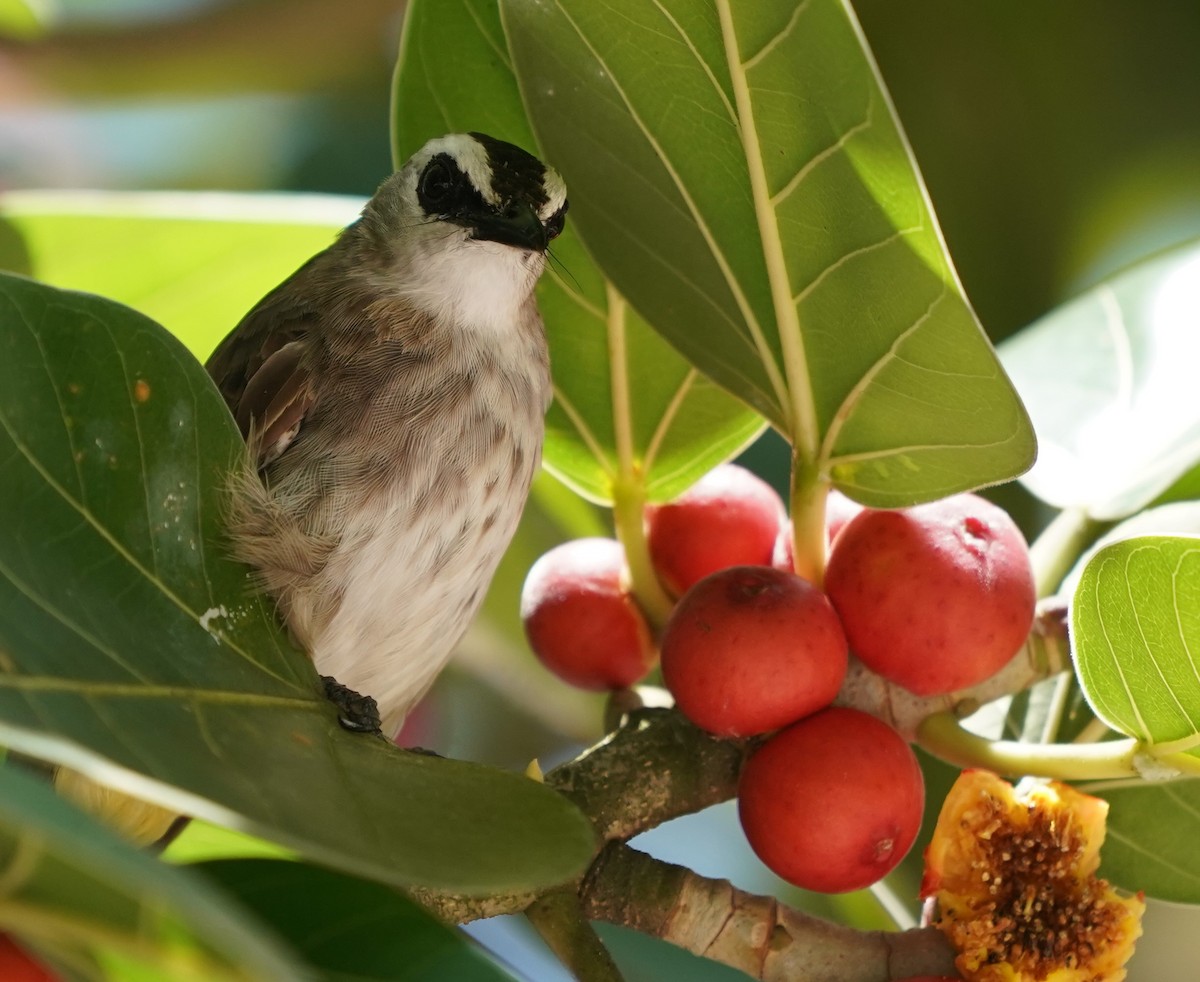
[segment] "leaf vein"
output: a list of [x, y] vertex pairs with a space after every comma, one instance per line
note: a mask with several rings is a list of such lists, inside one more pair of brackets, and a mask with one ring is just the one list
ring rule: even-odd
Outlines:
[[302, 709], [310, 712], [321, 705], [316, 698], [286, 696], [179, 685], [166, 685], [154, 683], [109, 682], [44, 675], [24, 675], [0, 674], [0, 689], [31, 693], [72, 694], [88, 698], [189, 700], [202, 703], [284, 709]]
[[511, 75], [514, 71], [507, 47], [500, 46], [486, 29], [484, 24], [470, 3], [464, 1], [462, 5], [468, 16], [475, 24], [480, 34], [488, 45], [495, 53]]
[[[1126, 574], [1125, 581], [1126, 597], [1146, 658], [1158, 676], [1163, 690], [1169, 695], [1183, 720], [1195, 733], [1195, 724], [1179, 699], [1174, 687], [1169, 682], [1148, 638], [1143, 621], [1146, 612], [1133, 596], [1133, 588], [1134, 576]], [[1163, 553], [1155, 546], [1139, 546], [1129, 550], [1125, 558], [1125, 569], [1127, 574], [1134, 559], [1139, 553], [1148, 552], [1156, 554], [1161, 558]], [[1147, 741], [1151, 737], [1147, 731]]]
[[[181, 611], [199, 623], [200, 615], [194, 611], [162, 581], [153, 576], [119, 540], [59, 484], [32, 452], [19, 438], [7, 414], [0, 410], [0, 424], [25, 461], [55, 494], [70, 508], [75, 511], [112, 550], [159, 590], [161, 594]], [[226, 645], [229, 649], [252, 664], [258, 669], [285, 684], [293, 684], [253, 658], [239, 646], [227, 640]]]
[[554, 400], [578, 432], [582, 440], [599, 464], [610, 481], [614, 479], [615, 473], [607, 456], [583, 416], [559, 386], [555, 384], [553, 388]]
[[1190, 880], [1200, 883], [1200, 874], [1188, 870], [1174, 860], [1170, 860], [1151, 851], [1134, 839], [1130, 838], [1111, 826], [1107, 830], [1107, 837], [1120, 842], [1130, 850], [1167, 869]]
[[771, 38], [751, 57], [741, 62], [741, 66], [744, 72], [748, 73], [785, 41], [796, 27], [801, 17], [809, 4], [809, 0], [803, 0], [795, 8], [785, 26]]
[[678, 191], [710, 253], [713, 257], [753, 339], [755, 348], [771, 383], [778, 406], [788, 406], [787, 388], [758, 319], [717, 240], [682, 178], [659, 142], [635, 108], [632, 101], [610, 67], [563, 5], [562, 0], [554, 0], [557, 8], [595, 60], [605, 72], [614, 90], [624, 105], [632, 120], [654, 152]]
[[[126, 662], [115, 650], [111, 649], [77, 623], [53, 606], [39, 593], [21, 579], [17, 575], [8, 565], [0, 561], [0, 574], [19, 592], [28, 600], [73, 634], [102, 654], [134, 678], [144, 681], [149, 680], [132, 665]], [[5, 679], [12, 677], [0, 674], [0, 685], [6, 684]]]
[[879, 241], [853, 249], [830, 263], [799, 292], [793, 298], [793, 304], [798, 306], [831, 275], [848, 263], [864, 255], [886, 248], [905, 237], [924, 230], [924, 224], [912, 226], [897, 230], [892, 234]]
[[821, 459], [830, 458], [840, 432], [863, 398], [874, 380], [891, 360], [898, 356], [898, 349], [927, 322], [936, 308], [949, 293], [947, 285], [943, 282], [941, 291], [929, 304], [923, 314], [895, 338], [889, 347], [863, 374], [847, 394], [833, 416], [826, 433], [820, 455]]
[[585, 297], [580, 292], [569, 286], [564, 278], [552, 266], [548, 271], [549, 276], [562, 291], [578, 306], [587, 313], [601, 321], [606, 321], [606, 313]]
[[737, 114], [726, 93], [719, 83], [711, 66], [701, 56], [695, 44], [677, 20], [666, 8], [660, 0], [653, 0], [656, 7], [660, 12], [671, 24], [701, 67], [725, 107], [728, 119], [737, 128], [738, 122]]
[[699, 374], [695, 367], [691, 367], [677, 388], [658, 423], [645, 451], [643, 461], [643, 469], [648, 476], [652, 471], [655, 461], [668, 432], [693, 386]]
[[873, 125], [874, 107], [874, 92], [869, 93], [867, 110], [864, 120], [845, 131], [835, 142], [821, 150], [805, 163], [789, 181], [771, 197], [771, 203], [776, 209], [788, 199], [812, 171], [822, 163], [843, 150], [850, 140]]

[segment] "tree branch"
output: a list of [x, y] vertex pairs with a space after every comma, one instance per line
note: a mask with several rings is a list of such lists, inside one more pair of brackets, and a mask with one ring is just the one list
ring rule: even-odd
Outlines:
[[970, 714], [983, 705], [998, 698], [1025, 690], [1038, 682], [1071, 669], [1066, 604], [1060, 598], [1050, 598], [1039, 603], [1030, 635], [1023, 646], [997, 674], [968, 689], [937, 696], [918, 696], [880, 677], [853, 658], [847, 675], [835, 704], [868, 712], [889, 723], [911, 742], [916, 741], [916, 730], [924, 719], [937, 714], [951, 713], [961, 718]]
[[940, 932], [930, 928], [894, 933], [860, 931], [831, 923], [781, 904], [773, 898], [749, 894], [732, 886], [728, 881], [705, 878], [685, 868], [657, 860], [622, 844], [613, 843], [601, 852], [585, 879], [581, 893], [584, 912], [591, 918], [626, 926], [669, 942], [698, 955], [727, 964], [765, 982], [803, 979], [807, 982], [880, 982], [924, 974], [955, 975], [954, 953]]
[[644, 707], [629, 712], [614, 731], [578, 757], [548, 772], [545, 782], [575, 803], [590, 818], [603, 844], [615, 840], [624, 840], [669, 820], [727, 800], [735, 796], [738, 777], [751, 743], [718, 739], [694, 726], [674, 709]]
[[[721, 880], [711, 880], [626, 847], [627, 839], [667, 821], [735, 797], [742, 764], [758, 742], [720, 740], [695, 727], [674, 709], [642, 705], [631, 692], [620, 694], [628, 707], [614, 731], [578, 757], [550, 771], [544, 780], [574, 802], [593, 823], [598, 836], [597, 854], [578, 890], [584, 916], [628, 926], [771, 982], [802, 978], [807, 982], [880, 982], [923, 974], [954, 974], [952, 952], [938, 931], [924, 929], [893, 933], [855, 931], [788, 908], [773, 899], [746, 893]], [[1061, 604], [1043, 602], [1028, 642], [998, 675], [968, 690], [943, 696], [918, 698], [855, 664], [837, 702], [874, 713], [912, 739], [921, 720], [947, 711], [965, 715], [983, 703], [1020, 690], [1069, 667], [1065, 611]], [[446, 920], [458, 922], [530, 909], [534, 919], [546, 914], [544, 901], [529, 893], [477, 898], [457, 897], [416, 890], [414, 897]]]

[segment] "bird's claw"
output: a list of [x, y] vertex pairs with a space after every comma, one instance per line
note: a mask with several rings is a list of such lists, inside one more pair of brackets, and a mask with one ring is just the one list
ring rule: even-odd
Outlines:
[[344, 729], [355, 732], [382, 734], [381, 725], [381, 717], [375, 699], [358, 693], [337, 681], [332, 676], [320, 676], [326, 696], [338, 709], [338, 722]]

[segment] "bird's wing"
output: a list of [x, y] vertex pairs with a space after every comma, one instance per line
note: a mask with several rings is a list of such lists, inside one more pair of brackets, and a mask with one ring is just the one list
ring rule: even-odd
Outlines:
[[244, 437], [254, 445], [260, 470], [279, 456], [294, 439], [314, 399], [311, 370], [306, 355], [319, 316], [314, 306], [304, 299], [303, 281], [311, 271], [312, 260], [261, 300], [242, 320], [210, 356], [205, 367], [218, 386]]

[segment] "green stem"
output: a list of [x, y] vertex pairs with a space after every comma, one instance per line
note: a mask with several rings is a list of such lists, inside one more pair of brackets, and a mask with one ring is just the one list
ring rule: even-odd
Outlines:
[[614, 480], [613, 497], [614, 524], [617, 537], [624, 547], [631, 590], [655, 629], [662, 629], [674, 605], [656, 576], [652, 565], [644, 529], [644, 512], [646, 501], [644, 476], [634, 449], [626, 340], [626, 301], [611, 283], [606, 283], [608, 352], [610, 368], [614, 439], [617, 455], [617, 474]]
[[804, 458], [799, 448], [794, 448], [792, 459], [790, 508], [793, 525], [794, 569], [797, 574], [820, 588], [823, 584], [826, 554], [825, 507], [829, 486], [812, 464]]
[[985, 768], [1001, 774], [1013, 776], [1033, 775], [1061, 780], [1099, 780], [1139, 775], [1134, 763], [1135, 754], [1145, 749], [1137, 740], [1129, 739], [1090, 744], [1038, 744], [1010, 741], [991, 741], [965, 730], [953, 714], [939, 713], [926, 718], [917, 729], [917, 741], [922, 748], [956, 766]]
[[1189, 754], [1179, 753], [1170, 753], [1157, 756], [1158, 761], [1165, 766], [1193, 776], [1200, 776], [1200, 759]]
[[1177, 740], [1158, 743], [1154, 746], [1155, 753], [1162, 756], [1173, 755], [1182, 755], [1200, 746], [1200, 734], [1193, 734]]
[[624, 548], [631, 589], [641, 608], [656, 631], [662, 629], [673, 610], [673, 602], [662, 586], [652, 565], [644, 529], [645, 495], [640, 485], [626, 485], [619, 480], [614, 487], [614, 524], [617, 537]]
[[1040, 731], [1035, 738], [1038, 743], [1047, 744], [1055, 742], [1059, 733], [1070, 696], [1075, 677], [1073, 673], [1064, 673], [1056, 678], [1045, 683], [1050, 687], [1050, 697], [1048, 709]]
[[622, 976], [611, 956], [584, 915], [579, 896], [573, 886], [550, 891], [538, 898], [524, 913], [548, 946], [579, 982], [622, 982]]
[[1106, 524], [1091, 518], [1082, 508], [1069, 508], [1060, 512], [1031, 545], [1030, 552], [1039, 597], [1051, 596], [1057, 591], [1063, 580], [1083, 552], [1106, 529]]
[[1113, 731], [1099, 717], [1089, 720], [1074, 738], [1073, 742], [1079, 744], [1101, 742]]

